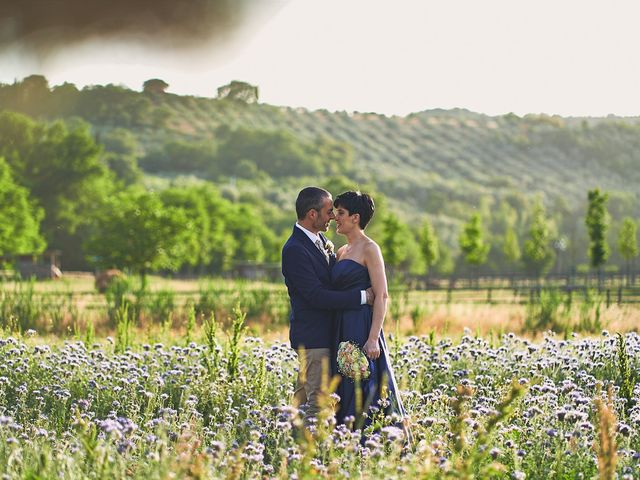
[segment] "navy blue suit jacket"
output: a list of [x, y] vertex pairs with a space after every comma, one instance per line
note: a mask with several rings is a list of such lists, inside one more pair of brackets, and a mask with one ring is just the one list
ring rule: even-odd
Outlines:
[[[331, 281], [330, 272], [335, 262], [335, 255], [331, 254], [329, 265], [323, 254], [303, 231], [294, 225], [293, 232], [282, 249], [282, 271], [288, 291], [291, 305], [290, 322], [290, 337], [291, 345], [295, 350], [302, 346], [306, 348], [332, 348], [335, 336], [335, 310], [355, 308], [361, 304], [361, 290], [341, 291], [331, 290]], [[323, 242], [327, 240], [321, 235]]]

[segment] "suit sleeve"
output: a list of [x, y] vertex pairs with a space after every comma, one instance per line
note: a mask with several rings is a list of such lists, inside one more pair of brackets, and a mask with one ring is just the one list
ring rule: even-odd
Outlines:
[[360, 290], [340, 291], [327, 289], [319, 280], [314, 270], [304, 249], [292, 246], [283, 250], [282, 257], [283, 274], [287, 280], [288, 284], [301, 294], [304, 299], [315, 308], [326, 310], [348, 309], [355, 308], [361, 305], [361, 295]]

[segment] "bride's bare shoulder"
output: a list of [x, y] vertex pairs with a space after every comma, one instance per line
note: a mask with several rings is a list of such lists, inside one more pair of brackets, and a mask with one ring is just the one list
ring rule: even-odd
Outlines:
[[364, 246], [365, 254], [370, 255], [377, 255], [381, 253], [381, 250], [379, 246], [375, 241], [368, 237], [367, 236], [367, 241], [365, 245]]

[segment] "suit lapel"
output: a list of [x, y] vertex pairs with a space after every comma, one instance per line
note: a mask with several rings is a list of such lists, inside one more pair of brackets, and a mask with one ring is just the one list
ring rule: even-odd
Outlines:
[[[335, 264], [336, 258], [335, 252], [331, 252], [330, 254], [328, 251], [329, 262], [328, 262], [330, 269]], [[324, 234], [320, 233], [319, 235], [323, 244], [323, 246], [326, 246], [327, 242], [329, 241]]]
[[311, 251], [316, 258], [321, 260], [323, 265], [330, 267], [327, 263], [326, 257], [311, 240], [303, 231], [298, 228], [299, 227], [294, 226], [294, 234], [303, 244], [307, 250]]

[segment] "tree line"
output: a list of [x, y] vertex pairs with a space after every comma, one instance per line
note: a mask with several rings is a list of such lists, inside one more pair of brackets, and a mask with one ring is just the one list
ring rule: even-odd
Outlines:
[[[496, 246], [503, 257], [512, 267], [512, 272], [521, 270], [533, 278], [539, 278], [548, 274], [558, 259], [557, 258], [567, 247], [567, 239], [558, 230], [552, 218], [548, 217], [543, 203], [536, 203], [528, 228], [527, 235], [521, 248], [512, 226], [507, 226], [502, 239], [493, 245], [487, 242], [487, 234], [483, 228], [481, 215], [477, 213], [472, 214], [469, 220], [463, 227], [459, 235], [460, 258], [471, 268], [477, 268], [487, 263], [489, 252]], [[588, 234], [588, 245], [587, 252], [591, 268], [601, 277], [611, 252], [608, 236], [611, 221], [611, 217], [607, 209], [608, 194], [597, 188], [587, 192], [587, 210], [584, 219]], [[638, 254], [637, 221], [630, 217], [624, 217], [616, 239], [616, 249], [625, 262], [625, 270], [628, 275]], [[429, 258], [437, 259], [437, 240], [431, 232], [431, 228], [425, 228], [425, 234], [422, 240], [425, 250], [431, 252]]]
[[247, 202], [234, 202], [224, 198], [213, 184], [205, 182], [198, 186], [173, 186], [157, 191], [145, 188], [140, 182], [128, 182], [119, 177], [102, 146], [95, 142], [86, 124], [79, 122], [66, 123], [59, 121], [48, 124], [37, 122], [23, 115], [10, 112], [0, 112], [0, 254], [8, 263], [11, 256], [39, 254], [45, 250], [61, 250], [65, 268], [123, 268], [143, 275], [150, 271], [189, 269], [210, 273], [226, 271], [237, 261], [278, 261], [278, 240], [273, 231], [267, 227], [257, 206]]
[[[281, 241], [288, 235], [293, 221], [293, 202], [300, 187], [310, 183], [324, 186], [335, 194], [359, 187], [372, 193], [381, 207], [369, 230], [380, 241], [391, 269], [441, 276], [510, 272], [537, 276], [574, 269], [593, 259], [592, 238], [599, 231], [607, 250], [599, 256], [606, 260], [593, 269], [632, 269], [636, 219], [629, 216], [636, 204], [626, 193], [606, 192], [606, 229], [584, 221], [590, 200], [577, 209], [559, 197], [534, 195], [510, 190], [497, 190], [489, 196], [459, 186], [450, 191], [440, 190], [441, 177], [426, 179], [401, 166], [393, 166], [393, 176], [372, 161], [364, 167], [356, 161], [356, 147], [334, 138], [350, 134], [355, 122], [342, 116], [317, 111], [316, 134], [278, 128], [257, 128], [241, 122], [218, 125], [211, 136], [179, 135], [169, 125], [176, 114], [168, 105], [189, 109], [195, 99], [155, 92], [146, 86], [143, 94], [113, 85], [89, 87], [79, 90], [69, 83], [51, 88], [45, 78], [36, 74], [12, 85], [0, 85], [0, 108], [14, 108], [31, 116], [3, 111], [0, 126], [0, 166], [3, 200], [0, 254], [35, 253], [48, 249], [61, 250], [66, 269], [102, 268], [119, 265], [142, 272], [167, 269], [207, 273], [228, 272], [234, 262], [278, 262]], [[543, 120], [505, 118], [501, 120], [532, 131], [522, 142], [531, 142], [535, 136], [556, 134], [553, 141], [571, 150], [577, 141], [586, 157], [597, 157], [601, 133], [584, 126], [585, 140], [571, 129], [544, 130]], [[159, 252], [152, 258], [133, 266], [132, 255], [116, 255], [114, 248], [100, 248], [100, 238], [109, 238], [109, 231], [134, 232], [128, 247]], [[139, 245], [143, 238], [153, 240], [114, 215], [121, 210], [149, 225], [161, 225], [165, 230], [158, 243], [174, 231], [179, 244]], [[227, 99], [216, 105], [216, 113], [228, 107], [229, 115], [245, 115], [255, 124], [255, 112]], [[369, 151], [385, 140], [369, 125], [381, 124], [382, 116], [363, 115], [361, 135], [378, 134]], [[235, 215], [245, 215], [256, 227], [256, 238], [245, 233]], [[126, 210], [130, 203], [145, 205], [157, 213], [145, 213], [141, 208]], [[211, 196], [211, 203], [199, 204], [192, 195]], [[274, 107], [253, 105], [280, 119]], [[432, 135], [422, 122], [414, 135]], [[620, 169], [625, 172], [633, 158], [621, 153], [618, 157], [627, 159]], [[601, 126], [616, 135], [623, 127]], [[404, 181], [411, 179], [423, 183], [420, 188]], [[344, 132], [333, 123], [337, 119], [344, 123]], [[390, 118], [383, 121], [401, 133]], [[116, 245], [117, 237], [102, 243]], [[415, 201], [425, 207], [416, 212]], [[316, 121], [306, 114], [305, 122]]]
[[[219, 274], [228, 271], [238, 262], [278, 263], [281, 246], [294, 220], [292, 203], [280, 206], [261, 198], [228, 199], [212, 182], [180, 185], [178, 181], [163, 189], [146, 189], [141, 177], [114, 160], [115, 152], [127, 156], [126, 138], [121, 138], [106, 150], [91, 134], [88, 126], [80, 121], [43, 123], [17, 113], [1, 112], [0, 120], [0, 255], [36, 254], [48, 249], [61, 250], [66, 268], [122, 268], [145, 276], [147, 272], [182, 271], [203, 274]], [[380, 242], [388, 266], [393, 270], [440, 275], [476, 275], [486, 272], [523, 272], [534, 277], [545, 276], [568, 248], [569, 237], [558, 228], [561, 221], [547, 214], [544, 204], [540, 199], [520, 212], [505, 201], [490, 213], [473, 212], [461, 227], [453, 246], [442, 239], [428, 218], [420, 225], [406, 223], [393, 213], [388, 198], [371, 188], [380, 212], [371, 224], [370, 234]], [[588, 233], [588, 252], [592, 268], [601, 272], [610, 256], [609, 233], [611, 217], [607, 210], [608, 194], [595, 189], [588, 192], [584, 224]], [[625, 217], [618, 230], [615, 248], [629, 270], [638, 254], [636, 219]], [[335, 194], [354, 187], [348, 177], [332, 175], [319, 182]], [[262, 138], [254, 145], [244, 146], [248, 151], [261, 144]], [[281, 211], [278, 218], [272, 210]]]

